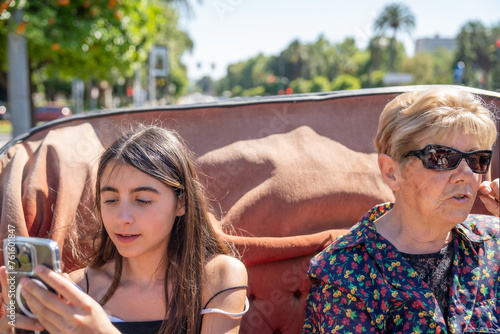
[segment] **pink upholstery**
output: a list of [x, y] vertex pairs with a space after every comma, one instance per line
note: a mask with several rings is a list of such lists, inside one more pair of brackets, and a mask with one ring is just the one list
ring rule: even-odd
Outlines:
[[[80, 262], [73, 255], [74, 245], [69, 242], [71, 236], [78, 236], [78, 251], [89, 254], [89, 241], [96, 224], [93, 214], [94, 178], [97, 158], [104, 148], [136, 122], [153, 123], [177, 130], [195, 154], [214, 210], [213, 223], [224, 238], [234, 243], [248, 269], [250, 286], [248, 293], [252, 307], [242, 320], [241, 333], [300, 333], [305, 313], [305, 302], [310, 284], [306, 274], [309, 259], [355, 223], [359, 217], [375, 204], [392, 200], [393, 196], [379, 175], [373, 143], [379, 115], [385, 104], [401, 92], [415, 87], [404, 87], [395, 89], [378, 89], [280, 98], [276, 97], [205, 105], [107, 112], [77, 116], [36, 129], [7, 149], [0, 161], [1, 206], [0, 235], [5, 238], [8, 224], [15, 226], [17, 234], [53, 238], [62, 248], [66, 271], [78, 267]], [[499, 94], [479, 90], [486, 101], [500, 107]], [[498, 145], [492, 167], [492, 177], [499, 177]], [[483, 212], [478, 205], [475, 212]]]

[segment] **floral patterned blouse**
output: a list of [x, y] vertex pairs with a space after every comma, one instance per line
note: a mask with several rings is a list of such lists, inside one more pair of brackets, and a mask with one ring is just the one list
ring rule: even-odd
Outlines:
[[482, 215], [471, 215], [462, 223], [454, 227], [452, 278], [448, 315], [445, 319], [437, 301], [430, 289], [392, 244], [378, 233], [373, 222], [392, 208], [393, 204], [387, 203], [375, 207], [363, 216], [360, 221], [345, 235], [339, 238], [311, 260], [308, 273], [312, 281], [312, 285], [308, 298], [303, 333], [462, 333], [467, 332], [500, 333], [500, 221], [498, 217]]

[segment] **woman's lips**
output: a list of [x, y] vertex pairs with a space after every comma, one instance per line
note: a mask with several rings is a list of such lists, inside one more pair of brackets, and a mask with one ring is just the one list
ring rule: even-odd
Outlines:
[[141, 236], [139, 235], [141, 234], [116, 234], [117, 240], [121, 243], [130, 243], [134, 241]]
[[453, 196], [452, 197], [453, 200], [460, 202], [465, 202], [469, 200], [470, 198], [469, 194], [463, 193], [459, 193], [461, 194], [456, 194]]

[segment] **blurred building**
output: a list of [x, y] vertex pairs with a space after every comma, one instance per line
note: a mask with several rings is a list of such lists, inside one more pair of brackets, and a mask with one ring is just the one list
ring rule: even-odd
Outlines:
[[457, 46], [457, 40], [454, 38], [441, 38], [437, 35], [433, 38], [425, 38], [417, 39], [415, 45], [415, 54], [422, 52], [432, 52], [440, 48], [447, 50], [452, 52], [456, 50]]

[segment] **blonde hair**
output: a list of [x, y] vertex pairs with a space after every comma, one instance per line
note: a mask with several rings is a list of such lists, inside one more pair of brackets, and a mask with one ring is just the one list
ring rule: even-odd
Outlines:
[[476, 136], [481, 149], [490, 149], [497, 137], [497, 132], [494, 113], [488, 109], [479, 97], [463, 89], [451, 87], [440, 87], [404, 93], [395, 98], [386, 105], [379, 118], [379, 123], [375, 143], [377, 151], [391, 156], [395, 161], [401, 162], [408, 151], [423, 148], [415, 146], [429, 137], [433, 137], [439, 140], [446, 138], [452, 138], [462, 132]]

